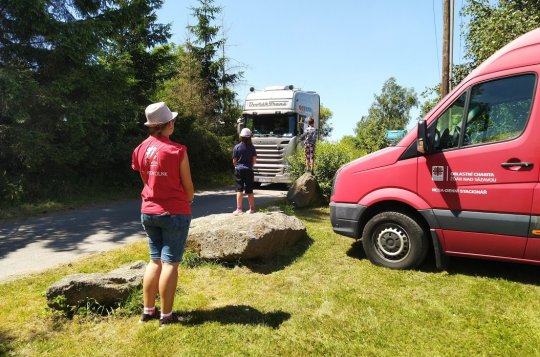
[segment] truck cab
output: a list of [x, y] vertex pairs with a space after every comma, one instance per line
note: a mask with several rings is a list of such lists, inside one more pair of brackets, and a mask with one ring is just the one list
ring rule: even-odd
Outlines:
[[330, 206], [330, 215], [334, 232], [360, 240], [367, 256], [374, 264], [396, 269], [407, 269], [416, 267], [422, 263], [429, 252], [433, 251], [438, 268], [444, 267], [447, 255], [535, 264], [540, 264], [540, 141], [537, 136], [540, 131], [540, 92], [538, 88], [538, 77], [540, 73], [540, 28], [518, 38], [499, 50], [467, 76], [455, 89], [439, 102], [423, 120], [394, 147], [389, 147], [356, 160], [340, 168], [334, 180]]
[[316, 129], [319, 125], [320, 98], [318, 94], [312, 91], [304, 91], [290, 86], [271, 86], [258, 91], [252, 87], [245, 100], [242, 115], [238, 122], [238, 132], [244, 127], [250, 128], [253, 134], [252, 141], [257, 151], [257, 161], [254, 167], [255, 183], [290, 183], [291, 179], [288, 170], [288, 159], [301, 143], [301, 136], [307, 125], [307, 117], [314, 117]]

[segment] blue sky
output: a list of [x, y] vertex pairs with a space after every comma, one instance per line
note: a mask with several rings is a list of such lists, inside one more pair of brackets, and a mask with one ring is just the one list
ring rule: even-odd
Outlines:
[[[224, 8], [216, 24], [222, 25], [227, 39], [226, 56], [230, 58], [233, 71], [244, 71], [243, 81], [235, 89], [241, 101], [252, 87], [259, 89], [272, 85], [292, 85], [307, 90], [314, 90], [320, 94], [322, 104], [333, 112], [331, 123], [334, 129], [331, 140], [338, 140], [345, 135], [353, 135], [357, 122], [365, 115], [387, 79], [394, 77], [399, 85], [414, 89], [419, 97], [424, 90], [440, 82], [441, 75], [442, 31], [442, 0], [419, 0], [411, 1], [389, 0], [372, 1], [358, 0], [274, 0], [270, 1], [244, 0], [216, 0], [214, 4]], [[196, 0], [183, 1], [165, 0], [163, 6], [158, 12], [158, 21], [172, 24], [172, 41], [178, 44], [184, 43], [188, 35], [187, 24], [196, 24], [189, 8], [199, 6]], [[458, 12], [465, 0], [455, 0], [454, 62], [461, 63], [465, 45], [459, 36], [461, 22]], [[411, 113], [413, 121], [419, 116], [418, 108]]]

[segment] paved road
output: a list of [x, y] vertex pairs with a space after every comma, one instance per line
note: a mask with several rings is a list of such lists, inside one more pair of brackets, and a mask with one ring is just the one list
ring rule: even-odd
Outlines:
[[[76, 259], [86, 255], [109, 250], [120, 245], [145, 238], [140, 222], [140, 200], [132, 200], [108, 205], [57, 213], [43, 217], [26, 219], [14, 222], [0, 223], [0, 281], [10, 280], [26, 273], [35, 273]], [[235, 192], [231, 189], [196, 192], [193, 207], [193, 218], [214, 214], [232, 212], [235, 208]], [[286, 196], [286, 191], [272, 186], [255, 191], [256, 204], [268, 203], [278, 198]], [[244, 197], [244, 205], [247, 206], [247, 199]]]

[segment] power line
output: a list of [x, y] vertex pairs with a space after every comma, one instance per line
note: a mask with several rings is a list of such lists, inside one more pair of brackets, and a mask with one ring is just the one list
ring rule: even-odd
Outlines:
[[460, 26], [459, 45], [459, 59], [461, 63], [461, 61], [463, 56], [462, 49], [462, 41], [463, 23], [463, 18], [462, 14], [463, 6], [463, 0], [462, 0], [460, 4], [460, 9], [459, 13], [460, 21]]
[[437, 75], [441, 72], [439, 58], [438, 42], [437, 37], [438, 39], [436, 22], [435, 5], [435, 0], [432, 0], [433, 19], [434, 25], [435, 42], [436, 48], [437, 69]]

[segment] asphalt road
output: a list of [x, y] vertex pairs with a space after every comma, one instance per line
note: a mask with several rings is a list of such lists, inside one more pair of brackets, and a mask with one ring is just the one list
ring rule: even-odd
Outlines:
[[[0, 281], [7, 281], [30, 273], [34, 273], [66, 263], [87, 255], [105, 251], [118, 246], [146, 238], [140, 223], [140, 200], [132, 200], [112, 204], [52, 214], [46, 216], [19, 220], [14, 222], [0, 223]], [[213, 214], [234, 212], [236, 206], [235, 191], [231, 189], [205, 191], [196, 193], [192, 209], [194, 218]], [[287, 192], [284, 188], [271, 185], [255, 191], [256, 205], [268, 203], [285, 196]], [[248, 207], [246, 198], [244, 198], [244, 208]]]

